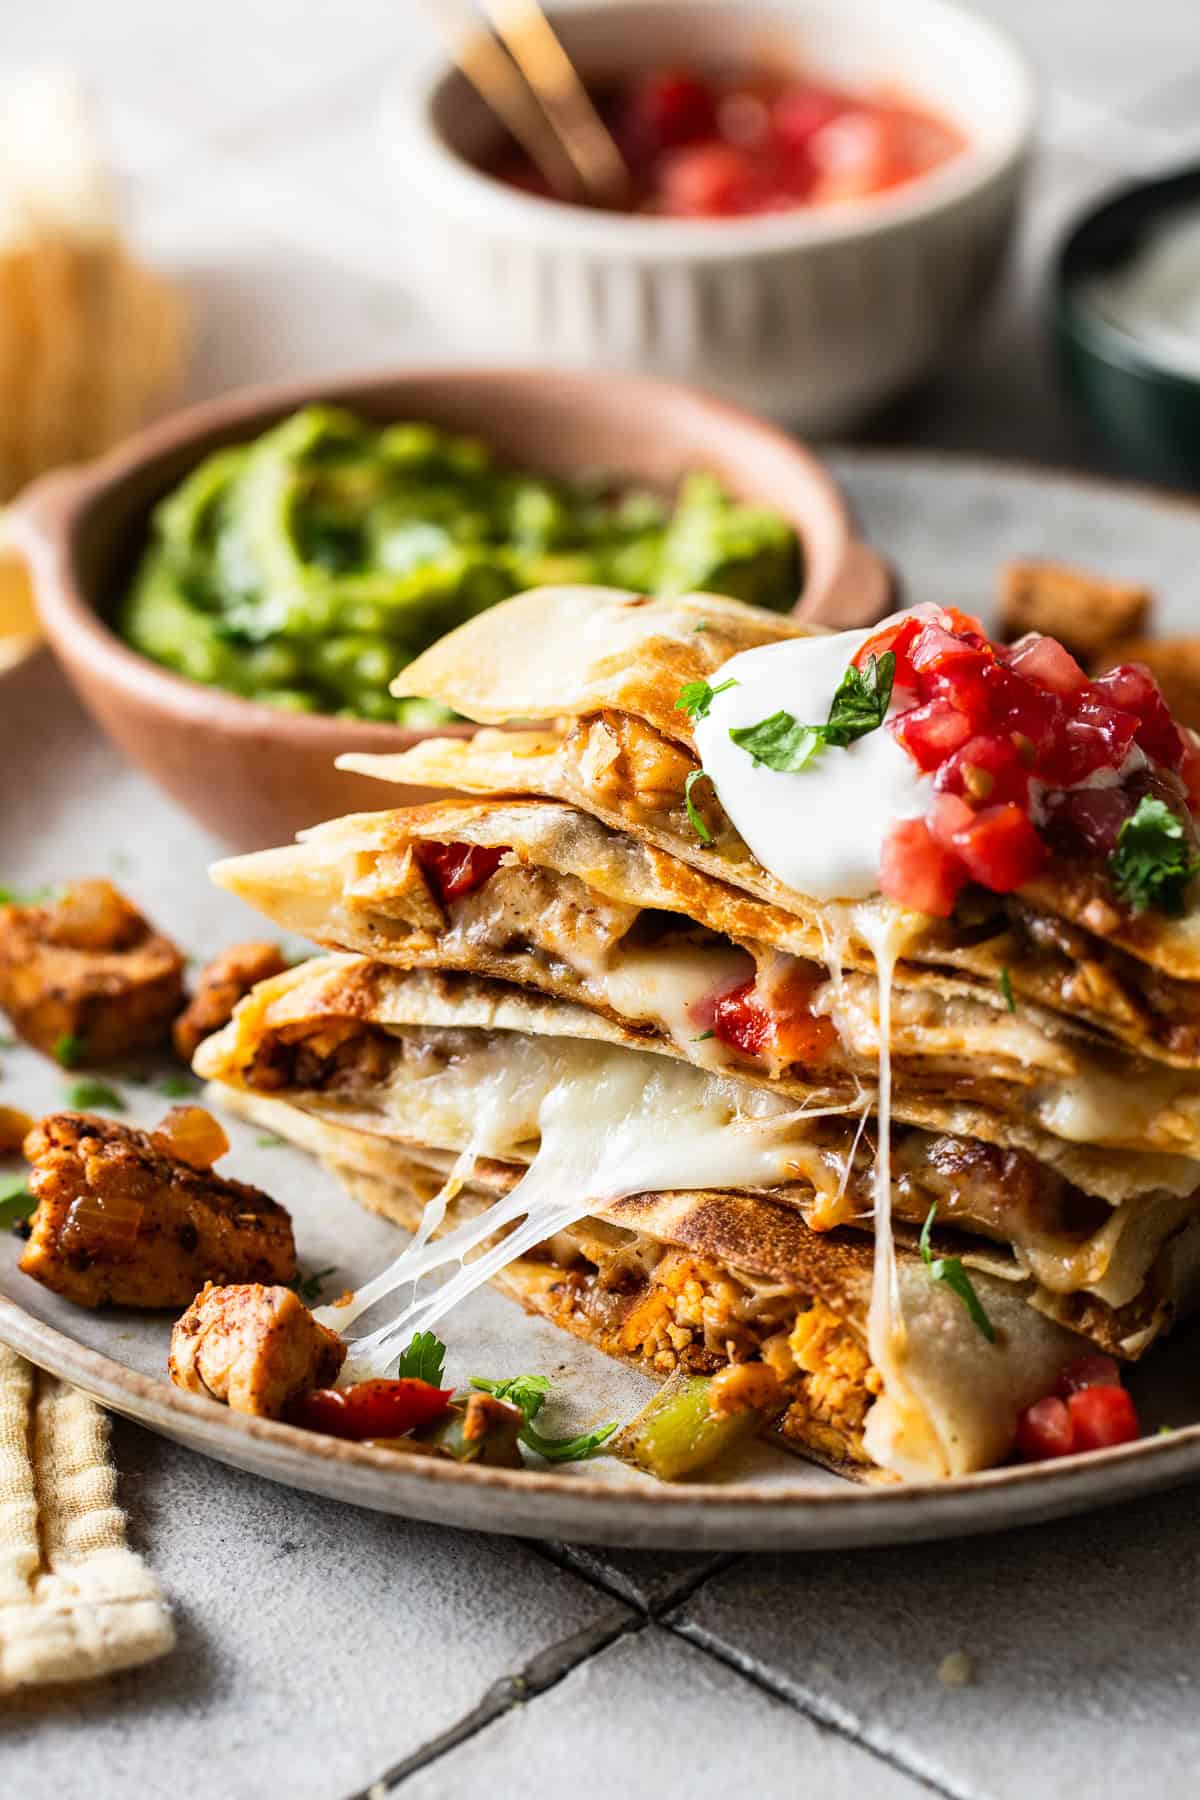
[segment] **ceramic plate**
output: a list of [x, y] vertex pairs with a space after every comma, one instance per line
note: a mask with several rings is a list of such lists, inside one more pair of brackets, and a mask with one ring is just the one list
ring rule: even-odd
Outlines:
[[[978, 1532], [1082, 1511], [1200, 1475], [1200, 1384], [1196, 1330], [1182, 1330], [1131, 1379], [1148, 1436], [1118, 1450], [1046, 1465], [1005, 1469], [939, 1487], [855, 1487], [759, 1444], [712, 1482], [669, 1489], [604, 1458], [552, 1472], [479, 1470], [376, 1452], [245, 1417], [171, 1388], [164, 1373], [170, 1321], [162, 1315], [93, 1314], [68, 1306], [18, 1274], [19, 1240], [0, 1240], [0, 1338], [115, 1409], [209, 1455], [277, 1481], [385, 1511], [540, 1538], [684, 1548], [777, 1549], [895, 1542]], [[846, 455], [835, 459], [868, 536], [893, 556], [908, 595], [989, 612], [999, 563], [1013, 554], [1045, 554], [1153, 585], [1162, 629], [1195, 627], [1200, 511], [1144, 493], [1021, 470], [921, 457]], [[85, 873], [110, 874], [192, 954], [204, 958], [232, 939], [263, 930], [248, 908], [208, 886], [204, 868], [219, 849], [111, 751], [76, 708], [50, 661], [43, 655], [6, 677], [0, 691], [0, 767], [5, 773], [0, 830], [0, 882], [17, 889]], [[450, 1378], [541, 1371], [556, 1379], [546, 1430], [565, 1431], [632, 1414], [652, 1385], [489, 1291], [477, 1295], [447, 1321]], [[357, 1207], [303, 1156], [229, 1120], [232, 1173], [265, 1187], [292, 1210], [304, 1270], [328, 1269], [326, 1297], [362, 1279], [395, 1251], [395, 1232]], [[0, 1049], [0, 1096], [34, 1112], [65, 1103], [71, 1079], [29, 1051]], [[127, 1066], [112, 1074], [132, 1122], [153, 1123], [169, 1103], [158, 1088], [166, 1068]]]

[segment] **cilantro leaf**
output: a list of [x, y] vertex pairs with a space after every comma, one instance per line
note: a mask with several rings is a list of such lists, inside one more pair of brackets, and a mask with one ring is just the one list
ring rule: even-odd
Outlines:
[[919, 1251], [933, 1281], [944, 1283], [960, 1299], [973, 1323], [991, 1344], [996, 1341], [996, 1332], [959, 1257], [933, 1257], [930, 1242], [930, 1235], [937, 1208], [935, 1201], [930, 1208], [919, 1237]]
[[571, 1438], [550, 1439], [544, 1437], [527, 1423], [520, 1432], [519, 1439], [527, 1448], [547, 1461], [561, 1463], [583, 1460], [592, 1456], [617, 1429], [617, 1421]]
[[1121, 824], [1116, 848], [1108, 859], [1109, 873], [1119, 898], [1137, 914], [1155, 905], [1172, 917], [1182, 914], [1186, 889], [1200, 869], [1200, 857], [1191, 856], [1182, 820], [1159, 799], [1144, 794], [1135, 812]]
[[36, 1201], [27, 1188], [27, 1175], [23, 1173], [0, 1180], [0, 1228], [6, 1228], [26, 1217], [35, 1209]]
[[552, 1438], [543, 1436], [532, 1426], [548, 1396], [551, 1385], [549, 1378], [534, 1374], [499, 1380], [471, 1377], [470, 1386], [518, 1407], [522, 1413], [524, 1422], [518, 1440], [532, 1452], [550, 1462], [573, 1462], [591, 1457], [617, 1428], [616, 1421], [570, 1438]]
[[334, 1264], [304, 1276], [299, 1271], [292, 1281], [287, 1285], [305, 1304], [311, 1306], [319, 1300], [322, 1287], [325, 1280], [336, 1271]]
[[998, 980], [1000, 990], [1010, 1013], [1015, 1015], [1017, 1009], [1009, 971], [1007, 967], [1002, 967]]
[[417, 1332], [399, 1359], [395, 1378], [413, 1378], [422, 1380], [437, 1388], [443, 1387], [446, 1346], [433, 1332]]
[[159, 1083], [158, 1090], [164, 1097], [173, 1098], [190, 1097], [199, 1091], [201, 1085], [194, 1077], [178, 1074], [169, 1074]]
[[804, 724], [783, 709], [753, 725], [729, 730], [732, 741], [751, 755], [756, 766], [764, 765], [778, 772], [799, 772], [825, 747], [845, 748], [882, 725], [890, 703], [897, 659], [891, 650], [878, 657], [872, 654], [864, 671], [850, 664], [833, 698], [825, 725]]
[[703, 844], [707, 845], [712, 843], [712, 835], [698, 811], [691, 797], [691, 790], [696, 781], [707, 778], [711, 780], [703, 769], [695, 769], [690, 772], [685, 781], [684, 788], [685, 805], [689, 821]]
[[51, 1055], [62, 1067], [70, 1069], [76, 1066], [83, 1057], [83, 1043], [74, 1033], [64, 1033], [53, 1045]]
[[707, 717], [715, 696], [739, 684], [735, 678], [730, 678], [713, 688], [705, 679], [689, 682], [684, 685], [675, 704], [675, 710], [684, 711], [693, 722]]
[[100, 1080], [84, 1079], [71, 1084], [66, 1091], [65, 1097], [68, 1105], [76, 1109], [86, 1111], [98, 1108], [105, 1108], [112, 1111], [125, 1111], [124, 1097], [110, 1085]]
[[715, 1038], [715, 1030], [709, 1029], [695, 1036], [691, 1041], [698, 1042], [709, 1040]]
[[488, 1393], [519, 1408], [527, 1425], [531, 1423], [542, 1409], [551, 1387], [550, 1378], [539, 1375], [520, 1375], [512, 1378], [496, 1380], [474, 1377], [470, 1378], [471, 1387]]
[[282, 1147], [286, 1141], [274, 1133], [261, 1133], [255, 1137], [256, 1147], [267, 1149]]

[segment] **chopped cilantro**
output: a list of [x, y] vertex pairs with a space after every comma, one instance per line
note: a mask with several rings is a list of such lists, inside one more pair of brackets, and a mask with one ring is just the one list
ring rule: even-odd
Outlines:
[[35, 889], [22, 892], [0, 885], [0, 905], [30, 906], [41, 904], [55, 897], [56, 890], [51, 885], [45, 885]]
[[693, 629], [694, 632], [698, 633], [707, 631], [710, 628], [708, 620], [702, 620], [697, 622]]
[[168, 1074], [158, 1085], [158, 1090], [164, 1097], [173, 1098], [191, 1097], [199, 1090], [201, 1085], [195, 1077], [178, 1074]]
[[881, 656], [870, 655], [865, 671], [849, 666], [832, 700], [827, 721], [822, 725], [803, 724], [783, 709], [751, 726], [730, 729], [732, 741], [751, 755], [755, 766], [764, 765], [778, 772], [799, 772], [825, 747], [844, 748], [882, 726], [891, 699], [896, 663], [895, 652], [887, 651]]
[[113, 1111], [125, 1111], [125, 1102], [123, 1096], [109, 1084], [99, 1080], [85, 1079], [71, 1084], [66, 1090], [65, 1099], [70, 1107], [85, 1111], [97, 1108], [106, 1108]]
[[25, 1217], [34, 1210], [36, 1202], [27, 1189], [27, 1175], [22, 1173], [11, 1177], [0, 1178], [0, 1228], [7, 1228]]
[[65, 1033], [57, 1040], [51, 1051], [52, 1057], [64, 1068], [71, 1069], [78, 1065], [83, 1055], [83, 1044], [75, 1034]]
[[335, 1266], [331, 1265], [323, 1269], [311, 1273], [305, 1276], [298, 1271], [296, 1276], [287, 1286], [307, 1305], [312, 1306], [319, 1298], [324, 1281], [335, 1272]]
[[703, 844], [708, 845], [712, 843], [712, 835], [698, 811], [692, 799], [692, 788], [696, 781], [707, 778], [711, 780], [703, 769], [695, 769], [690, 772], [685, 781], [684, 787], [685, 803], [688, 819]]
[[1200, 869], [1200, 857], [1192, 857], [1181, 819], [1161, 800], [1144, 794], [1135, 812], [1121, 825], [1116, 848], [1107, 861], [1110, 875], [1119, 898], [1137, 914], [1155, 905], [1172, 917], [1181, 915], [1186, 889]]
[[716, 1032], [712, 1029], [708, 1029], [695, 1037], [690, 1041], [697, 1042], [702, 1042], [714, 1038]]
[[618, 1428], [614, 1422], [570, 1438], [547, 1438], [537, 1431], [533, 1424], [548, 1396], [551, 1385], [549, 1378], [535, 1375], [525, 1375], [502, 1380], [471, 1377], [470, 1386], [518, 1407], [524, 1420], [519, 1436], [520, 1442], [535, 1454], [550, 1462], [571, 1462], [589, 1458]]
[[937, 1208], [935, 1201], [930, 1208], [919, 1238], [920, 1253], [932, 1280], [942, 1282], [954, 1292], [964, 1305], [971, 1320], [989, 1342], [995, 1343], [996, 1332], [959, 1257], [933, 1257], [930, 1244], [930, 1235]]
[[285, 1140], [276, 1134], [268, 1133], [262, 1133], [255, 1138], [256, 1147], [267, 1149], [281, 1147], [285, 1144]]
[[717, 695], [737, 685], [737, 678], [730, 678], [714, 687], [702, 679], [685, 683], [675, 704], [675, 710], [683, 710], [693, 722], [707, 717], [713, 700]]
[[1003, 997], [1010, 1013], [1015, 1014], [1017, 1009], [1009, 971], [1007, 967], [1002, 967], [999, 977], [998, 984]]
[[417, 1332], [408, 1346], [400, 1357], [396, 1373], [397, 1378], [414, 1378], [423, 1380], [435, 1387], [441, 1388], [443, 1384], [446, 1347], [433, 1332]]

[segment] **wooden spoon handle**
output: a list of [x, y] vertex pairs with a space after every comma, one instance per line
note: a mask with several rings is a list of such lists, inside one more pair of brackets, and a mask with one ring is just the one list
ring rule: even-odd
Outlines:
[[794, 615], [800, 623], [836, 630], [858, 629], [870, 626], [886, 615], [892, 606], [895, 583], [894, 571], [886, 560], [861, 540], [850, 538], [836, 567], [816, 590], [805, 594]]

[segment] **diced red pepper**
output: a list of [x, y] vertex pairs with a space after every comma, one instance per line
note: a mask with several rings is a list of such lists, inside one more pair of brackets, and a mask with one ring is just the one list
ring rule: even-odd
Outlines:
[[782, 1061], [804, 1063], [822, 1062], [838, 1040], [835, 1026], [826, 1015], [813, 1015], [810, 1004], [812, 993], [823, 977], [800, 966], [783, 982], [772, 987], [769, 1003], [756, 989], [755, 978], [719, 996], [713, 1004], [712, 1028], [718, 1040], [748, 1055], [757, 1056], [772, 1049]]
[[1094, 1386], [1122, 1386], [1119, 1366], [1114, 1358], [1098, 1351], [1083, 1355], [1061, 1372], [1058, 1383], [1058, 1393], [1063, 1399], [1086, 1388]]
[[1066, 1401], [1054, 1396], [1050, 1396], [1036, 1402], [1022, 1413], [1018, 1422], [1016, 1443], [1021, 1455], [1028, 1461], [1047, 1460], [1071, 1454], [1075, 1447], [1075, 1431]]
[[1105, 1448], [1134, 1440], [1139, 1434], [1139, 1424], [1133, 1400], [1123, 1387], [1110, 1385], [1093, 1385], [1071, 1394], [1066, 1403], [1073, 1429], [1075, 1451], [1085, 1451]]
[[495, 871], [507, 852], [507, 847], [485, 847], [458, 842], [442, 843], [424, 840], [416, 843], [413, 849], [416, 859], [431, 886], [442, 903], [467, 895], [482, 886]]
[[714, 1004], [712, 1028], [718, 1040], [748, 1055], [758, 1056], [769, 1043], [773, 1035], [773, 1020], [755, 993], [756, 980], [752, 979], [741, 986], [720, 996]]
[[935, 840], [926, 821], [918, 819], [899, 822], [892, 827], [883, 845], [879, 883], [882, 894], [900, 905], [938, 917], [950, 917], [959, 893], [967, 880], [967, 872], [959, 858]]
[[420, 1379], [407, 1377], [396, 1380], [379, 1379], [363, 1381], [343, 1389], [328, 1388], [314, 1390], [298, 1403], [290, 1415], [291, 1423], [338, 1438], [356, 1440], [398, 1437], [442, 1415], [447, 1409], [453, 1390], [441, 1390]]

